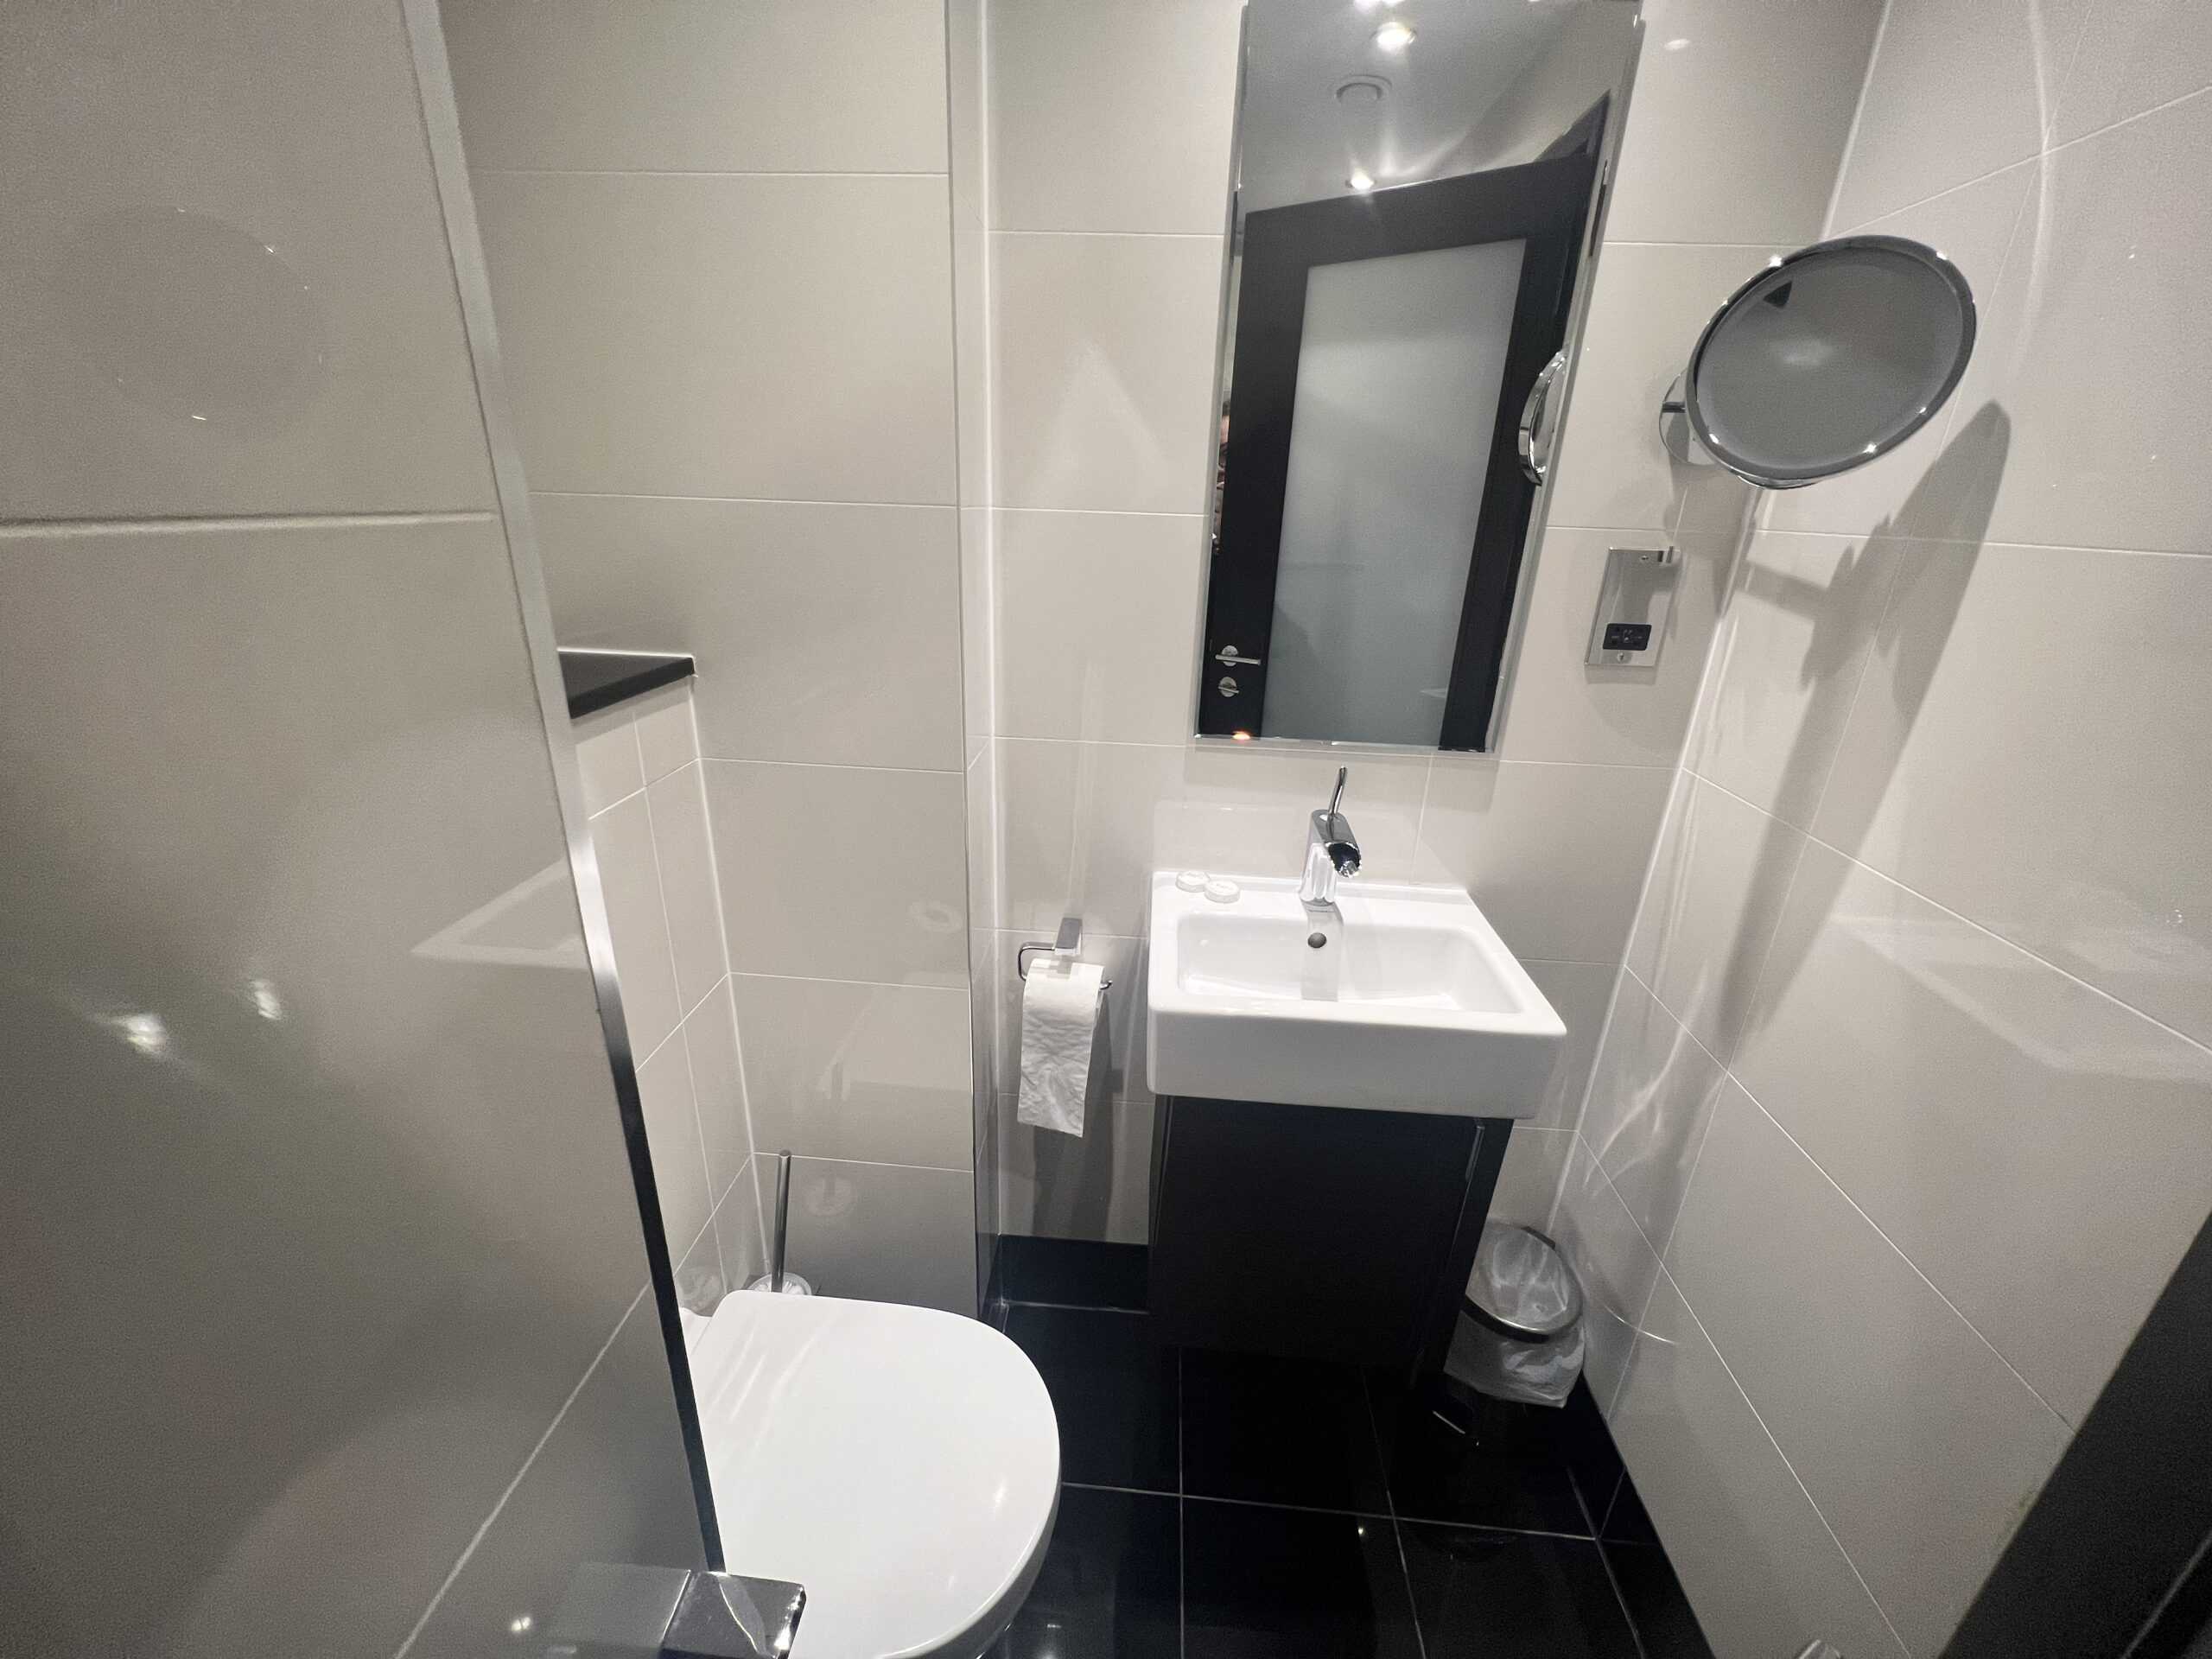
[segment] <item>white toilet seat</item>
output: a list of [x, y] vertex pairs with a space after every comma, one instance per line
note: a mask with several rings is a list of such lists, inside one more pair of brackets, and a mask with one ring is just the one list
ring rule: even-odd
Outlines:
[[1016, 1346], [987, 1325], [937, 1310], [823, 1298], [741, 1293], [726, 1297], [690, 1353], [726, 1564], [732, 1572], [798, 1581], [809, 1593], [790, 1659], [974, 1659], [1004, 1630], [1033, 1585], [1050, 1535], [1058, 1491], [1058, 1436], [1050, 1399], [1036, 1370]]

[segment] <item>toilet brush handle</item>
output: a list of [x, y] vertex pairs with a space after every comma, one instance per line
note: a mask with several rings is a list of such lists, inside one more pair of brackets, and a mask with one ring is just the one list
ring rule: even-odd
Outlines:
[[770, 1287], [772, 1294], [782, 1294], [785, 1267], [790, 1180], [793, 1154], [787, 1149], [779, 1152]]

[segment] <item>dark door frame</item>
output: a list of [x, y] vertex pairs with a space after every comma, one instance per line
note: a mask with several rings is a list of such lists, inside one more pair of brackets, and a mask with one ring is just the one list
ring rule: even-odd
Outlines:
[[[1516, 453], [1519, 412], [1543, 366], [1560, 348], [1566, 334], [1598, 158], [1588, 148], [1570, 156], [1344, 198], [1256, 211], [1246, 215], [1219, 528], [1211, 575], [1198, 719], [1201, 735], [1263, 734], [1266, 681], [1308, 271], [1315, 266], [1520, 238], [1526, 245], [1484, 480], [1439, 747], [1477, 751], [1486, 747], [1535, 491]], [[1259, 663], [1233, 665], [1214, 677], [1210, 665], [1229, 648]], [[1234, 679], [1238, 696], [1223, 696], [1222, 679]]]
[[1943, 1659], [2174, 1659], [2202, 1637], [2212, 1612], [2212, 1219], [2202, 1226], [1943, 1651]]

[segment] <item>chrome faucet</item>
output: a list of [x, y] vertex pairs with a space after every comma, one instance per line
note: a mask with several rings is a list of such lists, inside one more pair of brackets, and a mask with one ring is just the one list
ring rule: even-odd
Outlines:
[[1348, 768], [1340, 767], [1329, 804], [1311, 813], [1300, 899], [1307, 907], [1334, 905], [1338, 878], [1356, 875], [1361, 866], [1361, 850], [1349, 822], [1338, 810], [1346, 785]]

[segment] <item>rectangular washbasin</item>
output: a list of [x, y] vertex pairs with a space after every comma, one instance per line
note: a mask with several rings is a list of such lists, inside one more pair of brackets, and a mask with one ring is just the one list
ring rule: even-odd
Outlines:
[[1528, 1117], [1538, 1109], [1565, 1031], [1561, 1020], [1469, 896], [1456, 888], [1345, 882], [1333, 906], [1307, 909], [1289, 879], [1241, 879], [1239, 896], [1225, 904], [1178, 888], [1174, 872], [1156, 872], [1152, 880], [1147, 1028], [1147, 1077], [1155, 1094], [1491, 1117]]

